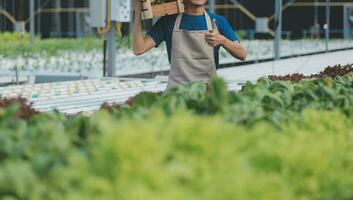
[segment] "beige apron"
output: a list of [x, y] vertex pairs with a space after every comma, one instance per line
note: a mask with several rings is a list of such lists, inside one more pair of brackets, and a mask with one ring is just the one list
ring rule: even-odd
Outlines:
[[205, 10], [205, 17], [207, 24], [207, 30], [188, 31], [184, 30], [180, 30], [180, 26], [182, 17], [182, 14], [178, 14], [174, 27], [173, 33], [171, 55], [171, 68], [169, 76], [168, 87], [169, 88], [179, 85], [183, 85], [192, 82], [200, 81], [204, 82], [208, 82], [210, 77], [216, 74], [215, 62], [214, 57], [214, 49], [207, 44], [204, 34], [209, 31], [212, 31], [212, 27], [211, 20], [207, 12]]

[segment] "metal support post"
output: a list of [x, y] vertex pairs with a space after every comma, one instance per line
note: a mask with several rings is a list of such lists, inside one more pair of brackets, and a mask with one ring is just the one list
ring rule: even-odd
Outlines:
[[54, 15], [54, 30], [56, 31], [55, 36], [57, 37], [61, 37], [61, 13], [57, 11], [61, 8], [61, 0], [55, 0], [55, 9], [56, 11]]
[[280, 60], [280, 51], [282, 31], [282, 0], [275, 0], [275, 19], [274, 23], [275, 27], [275, 32], [274, 49], [274, 59], [276, 60]]
[[129, 23], [129, 34], [131, 37], [132, 38], [133, 29], [134, 19], [134, 8], [133, 1], [131, 1], [130, 5], [132, 9], [130, 11], [130, 19], [131, 19]]
[[329, 48], [329, 44], [328, 44], [330, 37], [330, 0], [326, 0], [326, 18], [325, 35], [325, 51], [328, 52]]
[[[38, 14], [37, 17], [36, 25], [37, 27], [37, 34], [38, 32], [40, 36], [41, 32], [41, 14]], [[38, 8], [41, 4], [42, 6], [41, 1], [41, 0], [37, 0], [37, 2]]]
[[30, 42], [32, 43], [34, 42], [35, 30], [35, 22], [34, 11], [35, 9], [34, 0], [30, 0]]
[[349, 20], [347, 10], [348, 9], [347, 6], [344, 6], [343, 9], [343, 14], [344, 12], [343, 16], [344, 28], [343, 27], [344, 38], [345, 40], [349, 39], [349, 32], [350, 34], [349, 25]]
[[84, 34], [83, 35], [82, 25], [81, 27], [80, 13], [78, 12], [75, 13], [75, 17], [76, 33], [76, 38], [82, 38]]
[[[74, 31], [75, 27], [75, 22], [77, 11], [73, 12], [71, 12], [67, 15], [69, 15], [68, 18], [69, 22], [68, 20], [68, 33], [69, 37], [71, 37], [75, 35]], [[74, 2], [75, 1], [69, 1], [68, 3], [70, 8], [74, 8], [75, 7]]]
[[209, 12], [214, 13], [215, 13], [215, 0], [209, 0]]
[[117, 22], [111, 22], [111, 28], [107, 35], [106, 34], [107, 39], [108, 59], [108, 63], [107, 61], [108, 67], [107, 73], [108, 77], [114, 77], [116, 74], [116, 36], [115, 23]]
[[314, 11], [314, 25], [315, 25], [319, 22], [318, 15], [318, 0], [315, 0]]

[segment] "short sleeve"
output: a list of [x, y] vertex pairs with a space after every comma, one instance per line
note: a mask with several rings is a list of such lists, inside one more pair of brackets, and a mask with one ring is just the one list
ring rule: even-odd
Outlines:
[[158, 20], [157, 21], [151, 28], [147, 33], [147, 35], [148, 35], [155, 41], [156, 45], [155, 47], [157, 47], [164, 41], [165, 35], [165, 30], [164, 30], [166, 26], [165, 27], [166, 19], [163, 17]]
[[223, 17], [219, 16], [216, 20], [217, 20], [216, 23], [221, 34], [227, 38], [232, 41], [239, 41], [239, 40], [236, 34], [232, 28], [227, 20]]

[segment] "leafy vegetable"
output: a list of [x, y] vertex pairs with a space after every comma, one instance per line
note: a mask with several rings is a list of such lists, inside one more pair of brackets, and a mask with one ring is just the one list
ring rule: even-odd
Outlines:
[[306, 76], [302, 74], [294, 73], [295, 74], [290, 74], [283, 76], [272, 76], [274, 75], [269, 76], [269, 79], [272, 80], [283, 80], [287, 81], [287, 80], [297, 83], [302, 80], [307, 79], [323, 78], [328, 77], [335, 78], [339, 76], [343, 76], [353, 72], [353, 65], [345, 65], [347, 66], [335, 65], [337, 66], [329, 67], [325, 68], [324, 71], [320, 72], [320, 73], [308, 76]]
[[241, 92], [228, 92], [223, 79], [213, 78], [209, 85], [197, 83], [171, 89], [162, 94], [144, 92], [132, 99], [126, 105], [112, 106], [105, 105], [103, 109], [88, 117], [80, 115], [66, 116], [57, 112], [47, 113], [37, 113], [26, 119], [13, 116], [22, 108], [14, 101], [0, 106], [0, 199], [79, 199], [142, 199], [146, 200], [163, 199], [250, 199], [296, 200], [301, 199], [353, 199], [353, 162], [352, 158], [353, 148], [353, 73], [342, 77], [304, 80], [296, 84], [283, 81], [272, 81], [267, 78], [260, 79], [256, 84], [247, 82]]

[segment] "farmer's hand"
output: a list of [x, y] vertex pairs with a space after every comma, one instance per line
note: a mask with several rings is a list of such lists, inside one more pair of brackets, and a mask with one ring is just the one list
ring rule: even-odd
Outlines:
[[205, 33], [205, 39], [209, 46], [212, 47], [216, 47], [223, 44], [225, 41], [225, 37], [222, 35], [220, 33], [218, 29], [216, 24], [215, 19], [212, 22], [212, 32], [209, 32]]
[[148, 35], [144, 35], [142, 28], [142, 21], [141, 17], [142, 9], [142, 0], [133, 0], [135, 13], [134, 16], [133, 30], [132, 34], [133, 52], [136, 55], [141, 55], [153, 48], [156, 44], [153, 38]]

